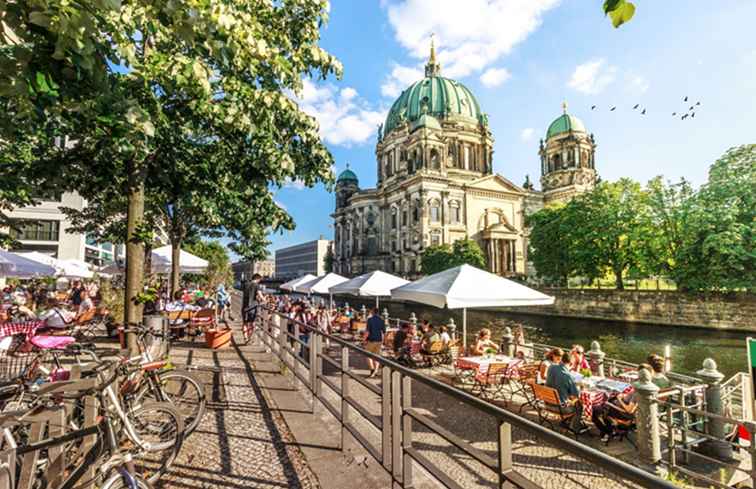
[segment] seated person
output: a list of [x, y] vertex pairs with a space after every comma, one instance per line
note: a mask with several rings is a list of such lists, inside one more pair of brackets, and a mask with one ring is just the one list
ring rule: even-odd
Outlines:
[[440, 330], [440, 341], [442, 341], [446, 347], [447, 346], [451, 343], [451, 337], [448, 332], [448, 328], [445, 326], [441, 326], [439, 330]]
[[563, 353], [563, 350], [559, 348], [554, 348], [546, 353], [544, 358], [539, 365], [539, 369], [537, 379], [537, 384], [546, 384], [547, 375], [549, 368], [553, 365], [560, 364]]
[[165, 309], [166, 311], [170, 312], [188, 310], [194, 311], [200, 309], [196, 306], [194, 306], [184, 301], [184, 292], [180, 291], [176, 291], [174, 294], [174, 300], [166, 304]]
[[664, 372], [664, 365], [665, 363], [664, 358], [656, 354], [651, 354], [647, 359], [647, 364], [651, 367], [652, 373], [652, 382], [661, 389], [665, 389], [670, 387], [671, 383]]
[[64, 308], [62, 304], [58, 302], [55, 298], [50, 298], [48, 301], [48, 310], [41, 315], [39, 319], [44, 320], [47, 327], [59, 329], [67, 328], [75, 319], [76, 315]]
[[473, 354], [478, 356], [486, 354], [489, 352], [493, 351], [494, 353], [498, 352], [498, 347], [491, 339], [491, 332], [489, 328], [485, 328], [479, 331], [477, 339], [473, 349]]
[[26, 305], [26, 301], [24, 298], [20, 298], [16, 296], [13, 300], [11, 308], [8, 310], [8, 314], [13, 321], [24, 321], [37, 319], [37, 315], [30, 309]]
[[608, 442], [616, 427], [617, 420], [634, 421], [638, 404], [636, 392], [634, 390], [626, 394], [620, 394], [610, 400], [602, 406], [597, 406], [593, 408], [592, 421], [602, 435], [600, 439], [604, 442]]
[[580, 373], [586, 369], [590, 370], [590, 366], [585, 356], [583, 347], [580, 345], [573, 345], [570, 354], [570, 360], [569, 369], [574, 372]]
[[80, 297], [81, 301], [78, 308], [77, 317], [80, 316], [87, 311], [94, 308], [94, 304], [87, 290], [81, 290]]
[[409, 338], [408, 334], [409, 328], [409, 324], [403, 324], [401, 328], [395, 333], [393, 340], [393, 350], [396, 355], [398, 355], [407, 342]]
[[572, 375], [570, 374], [571, 354], [566, 352], [562, 354], [560, 362], [550, 366], [547, 373], [546, 385], [557, 390], [561, 402], [565, 405], [579, 396], [579, 390]]
[[426, 329], [421, 341], [421, 351], [425, 353], [429, 353], [432, 345], [436, 343], [441, 341], [441, 338], [433, 326], [429, 323], [427, 323]]

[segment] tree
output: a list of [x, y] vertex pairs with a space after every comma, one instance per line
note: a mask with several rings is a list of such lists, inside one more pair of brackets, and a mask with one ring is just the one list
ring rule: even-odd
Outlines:
[[[183, 143], [193, 143], [200, 147], [215, 146], [209, 163], [220, 172], [215, 183], [231, 190], [216, 202], [240, 218], [230, 233], [235, 250], [247, 258], [263, 252], [267, 227], [294, 225], [286, 213], [275, 205], [270, 189], [296, 178], [310, 185], [330, 179], [331, 156], [321, 142], [314, 119], [303, 113], [289, 95], [302, 89], [302, 76], [341, 74], [337, 60], [318, 47], [320, 25], [327, 20], [327, 1], [248, 2], [241, 0], [211, 0], [203, 3], [138, 0], [130, 3], [50, 0], [43, 5], [11, 1], [3, 20], [2, 42], [15, 47], [0, 52], [0, 94], [5, 112], [0, 140], [29, 143], [33, 153], [15, 163], [89, 199], [111, 184], [126, 195], [127, 286], [126, 323], [138, 323], [142, 315], [135, 297], [142, 291], [144, 243], [150, 240], [153, 223], [144, 219], [145, 183], [150, 175], [161, 174], [174, 163], [160, 157], [163, 143], [178, 135]], [[258, 210], [255, 216], [242, 212], [249, 207]]]
[[642, 249], [644, 253], [643, 259], [644, 263], [643, 268], [653, 275], [670, 277], [674, 275], [677, 267], [682, 264], [678, 261], [680, 248], [683, 243], [685, 229], [688, 223], [691, 199], [696, 194], [690, 183], [683, 179], [676, 183], [666, 182], [661, 177], [657, 177], [647, 183], [646, 191], [649, 216], [650, 220], [649, 237]]
[[[220, 283], [227, 284], [232, 282], [233, 276], [230, 260], [227, 248], [217, 241], [198, 240], [187, 244], [186, 249], [191, 253], [208, 261], [208, 267], [204, 274], [195, 274], [189, 278], [193, 278], [202, 285], [211, 289], [215, 289]], [[197, 278], [201, 278], [201, 280], [196, 280]]]
[[436, 273], [464, 264], [468, 264], [480, 268], [486, 268], [486, 261], [482, 251], [476, 241], [468, 239], [461, 239], [454, 242], [453, 246], [445, 245], [428, 246], [423, 252], [421, 258], [422, 272], [428, 275]]
[[574, 227], [569, 224], [567, 217], [568, 210], [563, 205], [546, 207], [527, 217], [526, 224], [531, 229], [528, 242], [529, 246], [528, 257], [533, 263], [538, 275], [548, 281], [566, 287], [568, 277], [574, 273], [570, 253], [575, 245], [572, 244]]
[[323, 259], [324, 261], [324, 269], [326, 273], [332, 273], [334, 270], [334, 261], [335, 259], [332, 246], [329, 246], [327, 250], [326, 254]]
[[676, 266], [673, 272], [673, 277], [681, 288], [692, 290], [756, 290], [756, 143], [730, 149], [710, 167], [708, 181], [690, 201], [686, 215], [686, 221], [681, 242], [676, 254]]

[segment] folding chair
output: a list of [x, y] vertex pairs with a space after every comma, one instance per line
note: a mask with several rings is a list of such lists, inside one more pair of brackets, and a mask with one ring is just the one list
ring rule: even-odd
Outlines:
[[573, 406], [568, 406], [563, 404], [556, 389], [547, 386], [534, 383], [532, 387], [535, 399], [535, 405], [539, 420], [539, 424], [548, 424], [552, 429], [556, 429], [551, 419], [555, 419], [563, 429], [573, 434], [577, 440], [579, 435], [585, 431], [584, 429], [574, 429], [571, 425], [573, 419], [577, 414], [577, 409]]

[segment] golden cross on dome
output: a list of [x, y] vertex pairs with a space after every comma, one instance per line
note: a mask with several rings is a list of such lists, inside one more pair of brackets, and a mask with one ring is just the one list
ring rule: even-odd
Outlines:
[[567, 113], [568, 105], [566, 101], [566, 100], [562, 102], [562, 107], [565, 114]]

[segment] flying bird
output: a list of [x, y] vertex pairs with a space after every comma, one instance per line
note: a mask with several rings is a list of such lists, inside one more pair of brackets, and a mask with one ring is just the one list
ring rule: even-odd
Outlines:
[[644, 108], [641, 113], [643, 115], [647, 114], [646, 113], [646, 109]]
[[672, 116], [676, 116], [677, 114], [678, 113], [674, 112], [673, 111]]
[[701, 102], [699, 101], [694, 105], [699, 106], [701, 105]]
[[615, 106], [611, 108], [610, 111], [615, 111], [616, 107], [617, 106]]
[[690, 114], [686, 114], [682, 116], [681, 119], [681, 120], [685, 120], [689, 115]]
[[692, 112], [690, 116], [692, 117], [690, 118], [694, 118], [695, 116], [695, 112]]
[[592, 105], [591, 108], [591, 110], [594, 110], [597, 106], [596, 105]]
[[696, 106], [691, 106], [689, 109], [689, 111], [693, 111], [695, 107]]
[[688, 100], [688, 96], [685, 96], [684, 101], [685, 102], [689, 101]]
[[633, 108], [633, 110], [637, 109], [639, 106], [639, 104], [636, 104]]

